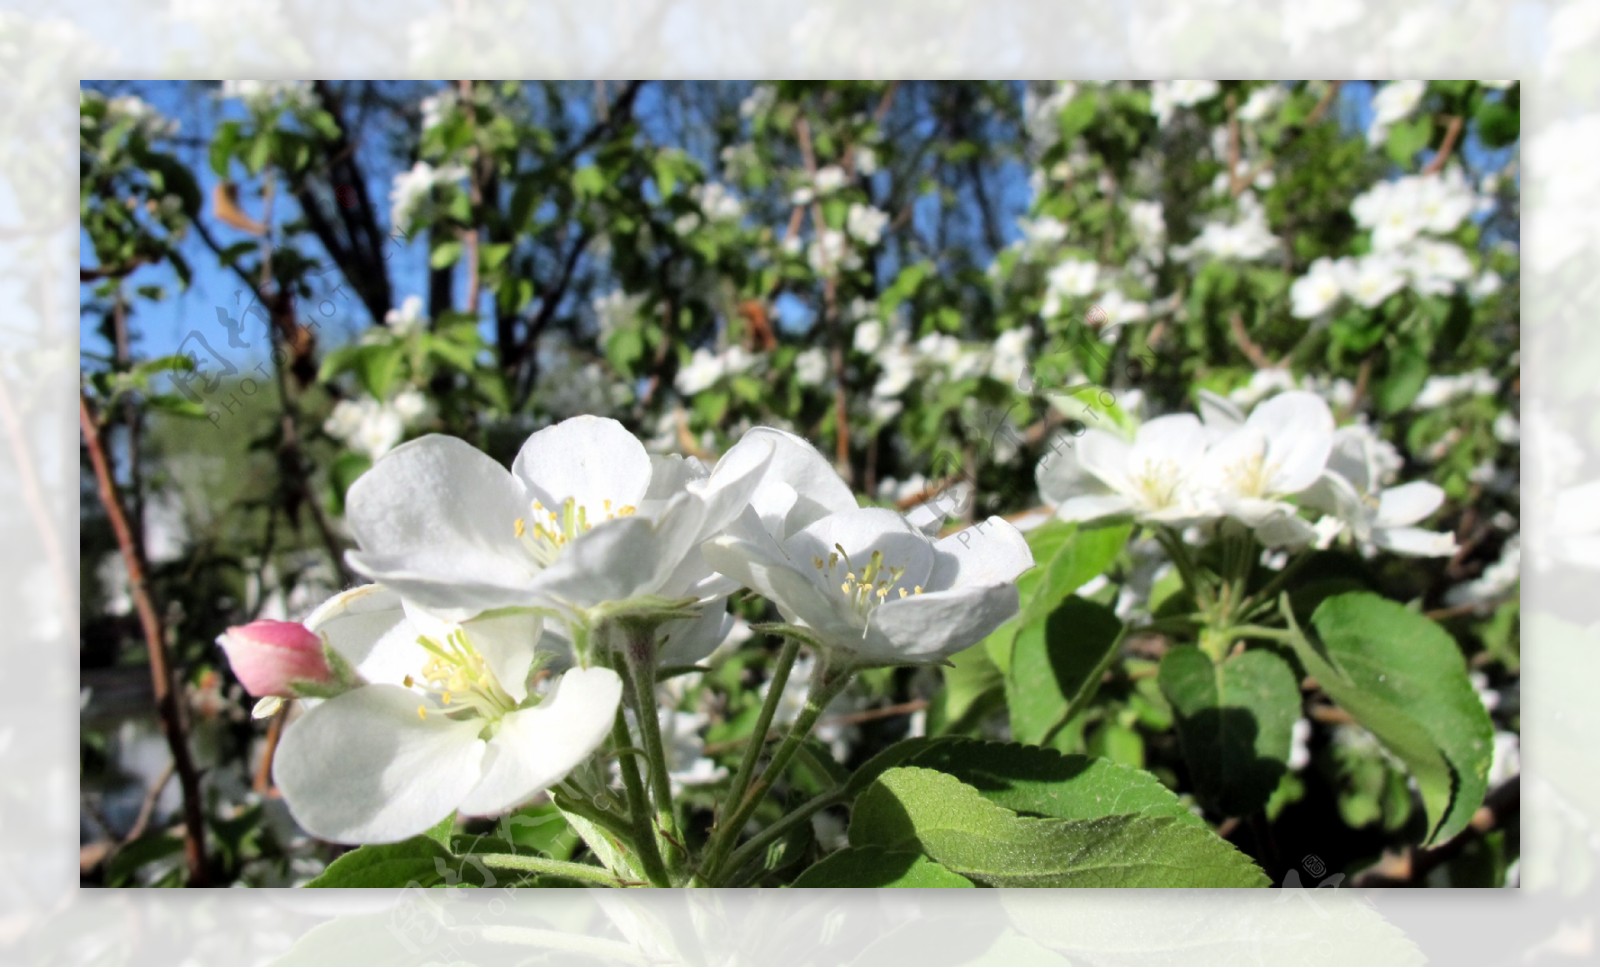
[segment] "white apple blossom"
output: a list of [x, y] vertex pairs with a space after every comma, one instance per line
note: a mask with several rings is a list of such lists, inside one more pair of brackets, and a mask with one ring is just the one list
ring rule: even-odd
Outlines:
[[1023, 248], [1030, 252], [1045, 252], [1065, 241], [1068, 231], [1066, 224], [1060, 220], [1045, 214], [1034, 218], [1018, 218], [1018, 227], [1021, 232]]
[[1412, 405], [1416, 410], [1433, 410], [1472, 396], [1491, 396], [1498, 392], [1498, 383], [1490, 373], [1480, 369], [1457, 375], [1435, 375], [1428, 377]]
[[818, 169], [812, 179], [812, 184], [818, 196], [827, 196], [843, 188], [847, 181], [847, 176], [841, 166], [829, 164]]
[[907, 389], [916, 376], [915, 357], [907, 347], [897, 343], [892, 345], [878, 360], [883, 370], [872, 388], [873, 396], [879, 398], [897, 397]]
[[1376, 308], [1406, 285], [1405, 263], [1393, 252], [1375, 251], [1354, 259], [1341, 259], [1335, 267], [1342, 277], [1342, 290], [1355, 302], [1365, 308]]
[[1305, 274], [1298, 279], [1290, 286], [1291, 314], [1300, 319], [1312, 319], [1322, 315], [1334, 306], [1343, 295], [1341, 271], [1336, 261], [1326, 257], [1315, 259]]
[[1240, 217], [1236, 222], [1209, 221], [1202, 228], [1200, 234], [1187, 245], [1174, 249], [1174, 255], [1183, 258], [1191, 258], [1202, 253], [1215, 258], [1251, 261], [1262, 259], [1278, 249], [1279, 243], [1268, 225], [1264, 211], [1251, 193], [1240, 195]]
[[698, 545], [741, 512], [762, 468], [760, 447], [745, 448], [733, 460], [726, 456], [709, 475], [697, 461], [678, 457], [651, 457], [637, 439], [613, 419], [579, 415], [534, 433], [523, 445], [510, 471], [463, 440], [431, 434], [396, 449], [355, 482], [347, 496], [347, 524], [358, 546], [347, 558], [357, 572], [387, 585], [423, 607], [457, 614], [506, 607], [541, 607], [561, 610], [569, 620], [583, 622], [589, 610], [604, 604], [619, 612], [648, 597], [707, 598], [719, 586], [699, 562]]
[[875, 353], [883, 344], [885, 332], [884, 324], [877, 319], [867, 318], [859, 322], [855, 327], [852, 338], [852, 346], [856, 352], [868, 355]]
[[1428, 239], [1417, 239], [1406, 249], [1404, 266], [1411, 280], [1412, 288], [1424, 295], [1447, 295], [1472, 276], [1473, 267], [1464, 250], [1456, 244]]
[[713, 182], [694, 186], [689, 192], [690, 197], [697, 205], [707, 221], [713, 223], [737, 223], [744, 215], [744, 204], [725, 185]]
[[1286, 90], [1281, 84], [1269, 83], [1255, 89], [1240, 107], [1237, 113], [1238, 119], [1245, 123], [1254, 124], [1263, 121], [1275, 111], [1286, 99]]
[[878, 157], [876, 151], [871, 146], [858, 146], [855, 151], [854, 159], [856, 172], [865, 177], [870, 177], [878, 171]]
[[1452, 555], [1456, 549], [1455, 537], [1447, 532], [1433, 532], [1413, 526], [1441, 507], [1445, 496], [1443, 490], [1428, 481], [1414, 481], [1395, 487], [1383, 487], [1384, 455], [1376, 451], [1374, 434], [1364, 428], [1350, 427], [1336, 431], [1323, 475], [1304, 495], [1306, 505], [1337, 515], [1360, 547], [1382, 549], [1410, 556], [1435, 557]]
[[710, 388], [724, 376], [726, 371], [725, 361], [706, 347], [698, 347], [692, 353], [689, 363], [679, 370], [674, 381], [674, 385], [678, 392], [687, 396], [692, 396]]
[[824, 382], [828, 373], [828, 361], [826, 352], [821, 347], [811, 347], [796, 357], [795, 366], [796, 379], [802, 386], [817, 386]]
[[1100, 271], [1099, 265], [1092, 261], [1077, 259], [1067, 259], [1050, 269], [1046, 278], [1046, 291], [1041, 311], [1047, 317], [1058, 315], [1062, 309], [1064, 300], [1087, 297], [1094, 292], [1098, 283]]
[[1375, 146], [1383, 142], [1391, 126], [1414, 113], [1426, 91], [1426, 82], [1418, 80], [1403, 80], [1388, 83], [1382, 86], [1373, 97], [1371, 104], [1373, 116], [1367, 132], [1368, 143]]
[[884, 212], [872, 206], [853, 202], [848, 209], [846, 221], [846, 231], [850, 237], [867, 246], [874, 246], [881, 240], [883, 232], [889, 221], [889, 216]]
[[1072, 522], [1128, 515], [1142, 521], [1185, 524], [1213, 516], [1201, 503], [1194, 476], [1204, 457], [1207, 439], [1199, 420], [1192, 414], [1174, 414], [1151, 420], [1139, 426], [1131, 442], [1111, 432], [1097, 428], [1088, 430], [1074, 443], [1065, 438], [1058, 439], [1036, 468], [1036, 479], [1042, 498], [1056, 507], [1056, 517]]
[[1095, 303], [1104, 319], [1099, 335], [1102, 340], [1112, 340], [1118, 335], [1117, 331], [1120, 326], [1148, 318], [1151, 309], [1147, 303], [1130, 299], [1119, 290], [1113, 289], [1104, 293]]
[[429, 197], [437, 186], [458, 181], [465, 178], [468, 173], [464, 166], [453, 164], [436, 168], [427, 162], [418, 160], [409, 170], [397, 173], [394, 177], [390, 194], [391, 208], [391, 222], [395, 229], [404, 231], [410, 228]]
[[989, 373], [995, 379], [1011, 385], [1019, 385], [1028, 370], [1028, 352], [1033, 333], [1026, 326], [1002, 332], [995, 340], [993, 354], [989, 364]]
[[814, 272], [824, 276], [834, 275], [842, 268], [848, 271], [860, 267], [860, 255], [850, 246], [849, 240], [845, 233], [835, 229], [825, 229], [817, 235], [808, 248], [807, 253], [808, 263]]
[[982, 639], [1018, 610], [1015, 578], [1034, 563], [1023, 535], [996, 516], [943, 539], [933, 540], [898, 513], [884, 508], [862, 508], [831, 513], [780, 540], [750, 514], [725, 535], [708, 542], [703, 552], [712, 565], [727, 576], [761, 593], [775, 604], [787, 622], [804, 627], [816, 646], [833, 654], [833, 662], [861, 666], [936, 663]]
[[1174, 80], [1170, 81], [1153, 81], [1151, 87], [1151, 110], [1160, 125], [1165, 126], [1171, 119], [1178, 108], [1196, 106], [1220, 94], [1220, 84], [1214, 80]]
[[296, 820], [315, 837], [342, 843], [394, 842], [416, 835], [453, 813], [490, 817], [512, 809], [557, 783], [593, 752], [610, 732], [622, 691], [619, 676], [606, 668], [577, 668], [547, 679], [540, 692], [529, 685], [540, 664], [540, 619], [525, 613], [446, 622], [403, 601], [392, 589], [370, 584], [342, 592], [313, 612], [306, 622], [366, 683], [318, 703], [287, 725], [274, 760], [274, 778]]
[[425, 329], [428, 320], [423, 310], [421, 296], [412, 295], [405, 298], [397, 309], [390, 309], [385, 315], [385, 322], [392, 334], [399, 338], [406, 338]]
[[1166, 239], [1166, 229], [1163, 206], [1159, 201], [1147, 200], [1140, 200], [1129, 204], [1128, 215], [1130, 224], [1141, 251], [1148, 253], [1158, 251]]
[[[1257, 530], [1258, 536], [1270, 545], [1303, 543], [1311, 537], [1311, 526], [1298, 517], [1296, 506], [1284, 500], [1306, 489], [1321, 479], [1333, 445], [1333, 418], [1326, 403], [1313, 393], [1292, 390], [1269, 399], [1254, 408], [1244, 423], [1215, 440], [1206, 450], [1199, 472], [1200, 484], [1221, 513]], [[1272, 529], [1264, 534], [1264, 525]]]

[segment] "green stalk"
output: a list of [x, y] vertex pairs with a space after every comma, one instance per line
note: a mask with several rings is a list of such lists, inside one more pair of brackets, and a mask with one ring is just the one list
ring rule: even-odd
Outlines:
[[[623, 755], [617, 758], [628, 802], [628, 816], [632, 825], [631, 838], [638, 853], [646, 876], [654, 886], [670, 886], [671, 882], [656, 844], [650, 820], [648, 801], [633, 756]], [[618, 708], [613, 728], [613, 745], [622, 750], [633, 745], [623, 708]]]
[[772, 825], [762, 830], [730, 855], [726, 865], [731, 874], [739, 872], [772, 843], [784, 836], [792, 829], [807, 821], [815, 814], [828, 807], [843, 801], [845, 792], [842, 787], [819, 794], [779, 819]]
[[741, 830], [759, 803], [761, 797], [781, 776], [803, 741], [807, 738], [823, 711], [848, 683], [851, 677], [848, 671], [829, 670], [825, 657], [820, 656], [805, 706], [765, 770], [737, 804], [726, 825], [717, 831], [701, 868], [706, 880], [713, 885], [720, 883], [724, 864]]
[[531, 855], [513, 854], [468, 854], [464, 859], [475, 860], [489, 868], [558, 877], [608, 887], [623, 887], [625, 882], [604, 868], [579, 863], [555, 860]]
[[800, 641], [791, 637], [786, 637], [784, 646], [773, 668], [766, 696], [727, 795], [726, 803], [736, 806], [741, 803], [753, 776], [756, 764], [764, 750], [766, 739], [800, 648]]
[[628, 695], [634, 707], [649, 769], [649, 787], [655, 811], [655, 824], [664, 843], [658, 845], [675, 882], [683, 872], [687, 859], [684, 855], [684, 840], [678, 829], [670, 786], [670, 780], [655, 702], [655, 650], [654, 627], [640, 623], [626, 623], [624, 660], [629, 673]]
[[1176, 535], [1169, 528], [1159, 527], [1155, 529], [1155, 536], [1178, 570], [1185, 586], [1189, 590], [1197, 605], [1203, 610], [1209, 610], [1211, 603], [1209, 586], [1202, 582], [1199, 571], [1181, 537]]

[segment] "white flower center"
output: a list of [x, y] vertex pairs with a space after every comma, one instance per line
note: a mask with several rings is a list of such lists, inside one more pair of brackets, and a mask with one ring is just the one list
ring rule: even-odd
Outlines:
[[1276, 463], [1268, 463], [1264, 453], [1257, 453], [1234, 464], [1227, 470], [1227, 478], [1239, 495], [1250, 497], [1265, 497], [1269, 483], [1276, 475], [1278, 468]]
[[1148, 506], [1154, 508], [1163, 508], [1172, 504], [1178, 488], [1180, 477], [1177, 465], [1172, 460], [1146, 460], [1137, 473], [1130, 476], [1130, 481]]
[[882, 550], [873, 552], [868, 563], [858, 571], [841, 545], [835, 544], [835, 551], [826, 558], [813, 557], [813, 566], [832, 584], [836, 569], [843, 563], [844, 575], [837, 588], [850, 604], [855, 614], [864, 620], [876, 606], [888, 600], [891, 594], [899, 598], [923, 594], [924, 588], [920, 585], [905, 587], [899, 584], [905, 573], [906, 568], [886, 566]]
[[[546, 508], [537, 499], [532, 503], [530, 518], [515, 518], [513, 532], [542, 568], [549, 566], [569, 542], [592, 528], [587, 506], [579, 504], [574, 498], [567, 498], [559, 512]], [[638, 509], [632, 504], [614, 508], [611, 499], [605, 499], [602, 505], [603, 520], [613, 520], [634, 515]]]
[[418, 718], [425, 720], [430, 712], [449, 716], [460, 713], [495, 721], [517, 708], [518, 704], [503, 688], [483, 657], [470, 642], [462, 630], [457, 629], [441, 644], [426, 636], [418, 636], [417, 643], [431, 655], [417, 676], [407, 675], [402, 684], [434, 699], [439, 705], [418, 704]]

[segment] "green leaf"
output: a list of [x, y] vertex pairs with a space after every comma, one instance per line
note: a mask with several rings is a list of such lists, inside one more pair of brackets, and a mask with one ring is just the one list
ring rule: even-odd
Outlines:
[[1256, 649], [1231, 657], [1218, 666], [1201, 649], [1187, 646], [1168, 651], [1160, 665], [1159, 685], [1177, 714], [1177, 728], [1183, 751], [1199, 797], [1222, 816], [1247, 816], [1268, 801], [1285, 772], [1292, 741], [1292, 729], [1302, 707], [1298, 682], [1288, 662], [1270, 650]]
[[852, 847], [880, 846], [890, 850], [918, 850], [949, 870], [989, 887], [1210, 887], [1265, 886], [1267, 878], [1249, 859], [1206, 828], [1173, 817], [1124, 814], [1088, 819], [1025, 818], [984, 798], [977, 789], [949, 775], [925, 768], [898, 767], [885, 772], [855, 803], [849, 834]]
[[429, 261], [432, 269], [441, 269], [453, 265], [460, 257], [462, 246], [460, 241], [450, 240], [438, 243], [433, 249]]
[[1205, 828], [1204, 822], [1151, 773], [1099, 759], [1061, 753], [1036, 746], [965, 739], [954, 739], [909, 750], [898, 765], [925, 767], [949, 774], [978, 790], [987, 799], [1015, 813], [1063, 819], [1093, 819], [1110, 814], [1138, 813], [1142, 815], [1171, 817]]
[[801, 873], [791, 886], [797, 888], [970, 888], [974, 886], [970, 880], [915, 852], [887, 850], [876, 846], [843, 849], [825, 858]]
[[323, 873], [305, 885], [316, 888], [386, 888], [416, 886], [429, 887], [443, 884], [482, 883], [487, 873], [476, 865], [461, 861], [444, 846], [430, 836], [420, 835], [398, 843], [362, 846], [334, 860]]
[[1037, 565], [1023, 574], [1016, 582], [1022, 606], [1018, 614], [984, 640], [984, 650], [1003, 673], [1009, 669], [1013, 646], [1019, 631], [1028, 625], [1046, 619], [1057, 606], [1085, 583], [1104, 572], [1125, 546], [1132, 530], [1128, 524], [1085, 527], [1072, 523], [1052, 521], [1029, 532], [1027, 539]]
[[1390, 130], [1386, 147], [1389, 158], [1397, 165], [1408, 166], [1417, 153], [1427, 146], [1432, 134], [1432, 119], [1424, 114], [1411, 119], [1397, 123]]
[[1017, 636], [1005, 682], [1013, 737], [1023, 742], [1046, 744], [1094, 696], [1104, 673], [1118, 653], [1124, 627], [1110, 608], [1070, 595], [1043, 620], [1023, 628]]
[[1447, 840], [1465, 828], [1485, 795], [1492, 752], [1493, 725], [1467, 676], [1466, 662], [1454, 640], [1436, 623], [1374, 593], [1356, 592], [1329, 597], [1316, 609], [1311, 621], [1319, 641], [1295, 640], [1294, 647], [1303, 664], [1325, 692], [1405, 763], [1417, 782], [1428, 818], [1427, 845]]
[[1426, 354], [1411, 345], [1401, 347], [1389, 356], [1387, 374], [1378, 387], [1374, 397], [1381, 415], [1392, 416], [1408, 408], [1420, 392], [1430, 373], [1430, 367]]

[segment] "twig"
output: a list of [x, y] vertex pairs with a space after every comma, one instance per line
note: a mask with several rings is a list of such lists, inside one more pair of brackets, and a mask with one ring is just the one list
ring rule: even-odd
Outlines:
[[[836, 438], [835, 459], [836, 469], [847, 483], [854, 484], [854, 475], [850, 460], [850, 439], [844, 350], [838, 333], [837, 290], [837, 267], [824, 278], [824, 309], [823, 320], [824, 334], [830, 348], [830, 361], [834, 374], [834, 408]], [[805, 167], [814, 182], [817, 171], [817, 163], [808, 122], [804, 115], [796, 118], [794, 125], [797, 140]], [[820, 200], [814, 197], [811, 203], [813, 230], [819, 236], [826, 228]]]
[[1251, 363], [1259, 369], [1271, 369], [1276, 368], [1277, 364], [1270, 360], [1258, 345], [1251, 340], [1245, 328], [1241, 314], [1236, 310], [1229, 315], [1229, 327], [1237, 345]]
[[1440, 147], [1433, 157], [1423, 169], [1422, 173], [1426, 175], [1438, 173], [1448, 162], [1455, 148], [1464, 126], [1463, 118], [1457, 114], [1449, 117], [1446, 128]]
[[145, 637], [155, 701], [182, 790], [186, 858], [191, 886], [209, 886], [209, 874], [206, 862], [204, 820], [201, 807], [198, 774], [190, 757], [182, 711], [173, 681], [162, 620], [154, 604], [146, 580], [144, 565], [123, 507], [99, 431], [99, 425], [86, 394], [80, 389], [80, 429], [98, 485], [100, 499], [105, 509], [127, 569], [130, 589]]
[[289, 703], [285, 702], [281, 705], [270, 721], [264, 743], [263, 753], [252, 782], [252, 788], [257, 794], [268, 795], [272, 789], [271, 777], [276, 748], [280, 740], [290, 707]]
[[142, 801], [134, 822], [122, 838], [121, 846], [125, 846], [130, 842], [139, 838], [148, 827], [158, 800], [175, 773], [174, 763], [169, 763], [163, 772], [149, 788]]

